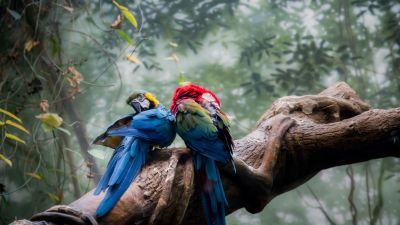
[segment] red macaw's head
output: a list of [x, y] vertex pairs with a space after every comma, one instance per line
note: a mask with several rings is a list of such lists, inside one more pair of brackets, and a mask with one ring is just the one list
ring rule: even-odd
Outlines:
[[198, 103], [200, 104], [204, 101], [206, 101], [212, 103], [216, 103], [218, 107], [220, 106], [220, 102], [219, 100], [214, 93], [207, 89], [197, 85], [192, 84], [189, 84], [182, 86], [175, 89], [172, 99], [172, 103], [170, 109], [173, 113], [177, 113], [177, 104], [181, 101], [185, 99], [192, 99]]

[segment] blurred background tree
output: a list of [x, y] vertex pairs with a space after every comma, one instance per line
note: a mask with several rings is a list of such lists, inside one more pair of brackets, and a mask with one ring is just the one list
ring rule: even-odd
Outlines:
[[[217, 0], [121, 1], [29, 0], [0, 0], [0, 138], [0, 224], [7, 224], [17, 218], [28, 217], [57, 203], [68, 203], [94, 187], [112, 151], [89, 143], [114, 119], [131, 111], [125, 104], [125, 98], [133, 89], [145, 89], [153, 92], [164, 104], [169, 105], [172, 91], [182, 81], [187, 80], [208, 87], [220, 97], [224, 109], [233, 119], [233, 134], [237, 139], [249, 132], [257, 120], [273, 101], [282, 96], [311, 94], [316, 93], [337, 81], [346, 81], [374, 108], [398, 107], [400, 102], [400, 3], [396, 0], [261, 1], [253, 0]], [[228, 217], [229, 224], [339, 224], [398, 224], [400, 220], [399, 159], [383, 159], [351, 166], [345, 166], [324, 171], [304, 185], [275, 199], [260, 213], [254, 216], [242, 209]], [[173, 145], [182, 147], [182, 141], [178, 140]]]

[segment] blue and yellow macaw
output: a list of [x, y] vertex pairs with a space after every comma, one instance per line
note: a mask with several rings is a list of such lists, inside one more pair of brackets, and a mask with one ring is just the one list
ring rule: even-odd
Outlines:
[[229, 119], [220, 108], [220, 103], [218, 99], [211, 91], [193, 84], [189, 84], [176, 89], [172, 101], [171, 110], [176, 117], [176, 130], [192, 153], [197, 184], [200, 185], [202, 203], [206, 221], [208, 225], [225, 225], [225, 205], [228, 205], [218, 168], [218, 164], [224, 164], [233, 162], [232, 155], [232, 151], [234, 147], [233, 140], [229, 131]]
[[100, 217], [105, 215], [111, 210], [139, 173], [145, 164], [146, 158], [149, 151], [154, 147], [167, 147], [172, 143], [176, 135], [175, 128], [175, 121], [174, 117], [168, 109], [157, 101], [155, 97], [148, 92], [137, 92], [130, 95], [126, 102], [133, 107], [136, 113], [125, 116], [115, 122], [101, 135], [95, 139], [94, 143], [107, 146], [115, 149], [115, 150], [108, 164], [105, 172], [95, 190], [94, 194], [97, 195], [102, 191], [106, 191], [106, 195], [99, 205], [96, 211], [96, 216]]

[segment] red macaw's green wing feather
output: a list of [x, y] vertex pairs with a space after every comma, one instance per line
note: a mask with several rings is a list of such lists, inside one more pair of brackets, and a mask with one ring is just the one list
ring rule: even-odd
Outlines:
[[93, 142], [93, 144], [102, 145], [114, 149], [119, 146], [119, 145], [123, 139], [123, 137], [117, 136], [109, 136], [108, 133], [109, 131], [114, 130], [118, 128], [129, 126], [132, 120], [133, 114], [129, 114], [129, 115], [122, 117], [124, 118], [119, 119], [110, 125], [105, 132], [98, 136]]
[[218, 136], [220, 140], [224, 143], [225, 149], [228, 150], [232, 155], [233, 151], [234, 145], [232, 136], [231, 136], [229, 128], [230, 126], [230, 122], [228, 116], [222, 112], [218, 107], [216, 110], [216, 114], [214, 118], [214, 124], [216, 124], [218, 132]]
[[202, 107], [192, 99], [186, 99], [179, 102], [178, 111], [176, 115], [177, 131], [189, 148], [198, 153], [220, 162], [226, 163], [231, 160], [231, 156], [225, 147], [224, 142], [219, 137], [219, 131], [217, 127], [214, 123], [209, 111]]

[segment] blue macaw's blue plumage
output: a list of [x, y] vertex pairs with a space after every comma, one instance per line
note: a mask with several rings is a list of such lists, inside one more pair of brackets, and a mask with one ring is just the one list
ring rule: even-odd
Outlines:
[[210, 225], [225, 225], [225, 205], [228, 205], [224, 192], [222, 183], [216, 162], [219, 162], [224, 164], [232, 161], [232, 153], [233, 143], [228, 128], [228, 119], [219, 108], [211, 105], [201, 105], [191, 99], [183, 99], [177, 105], [176, 119], [177, 129], [177, 133], [181, 136], [185, 143], [192, 151], [194, 165], [196, 174], [196, 178], [201, 187], [201, 200], [207, 224]]
[[94, 194], [97, 195], [102, 191], [106, 191], [106, 195], [97, 208], [96, 215], [99, 217], [103, 216], [111, 210], [139, 173], [145, 164], [148, 152], [153, 146], [166, 147], [172, 143], [175, 137], [175, 133], [174, 116], [163, 105], [159, 104], [156, 108], [147, 110], [131, 116], [131, 121], [124, 126], [116, 127], [112, 125], [112, 129], [108, 129], [102, 138], [124, 137], [114, 152], [108, 164], [105, 172], [96, 188]]

